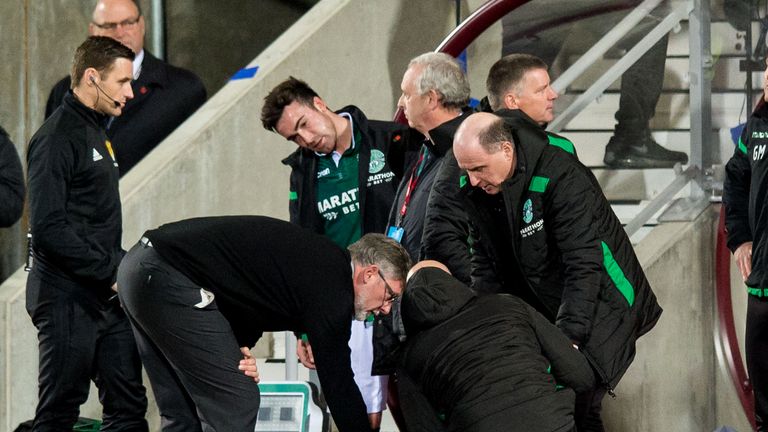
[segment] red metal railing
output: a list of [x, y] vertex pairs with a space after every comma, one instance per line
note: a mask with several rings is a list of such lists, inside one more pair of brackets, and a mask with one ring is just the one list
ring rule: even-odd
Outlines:
[[718, 323], [720, 340], [730, 376], [737, 392], [738, 397], [743, 409], [753, 428], [756, 429], [754, 413], [754, 401], [752, 388], [742, 358], [736, 333], [731, 292], [730, 275], [730, 269], [731, 265], [730, 252], [726, 245], [725, 216], [725, 206], [722, 205], [718, 224], [715, 257], [716, 292]]
[[[736, 335], [730, 284], [730, 253], [726, 246], [726, 236], [724, 222], [724, 211], [722, 208], [718, 227], [715, 262], [716, 268], [716, 293], [719, 333], [727, 362], [728, 372], [735, 386], [739, 400], [747, 417], [755, 429], [753, 393], [742, 358]], [[457, 56], [467, 48], [477, 37], [505, 15], [531, 0], [489, 0], [465, 20], [439, 44], [435, 51]], [[622, 5], [599, 7], [589, 13], [557, 18], [539, 25], [534, 31], [542, 31], [573, 20], [615, 11], [635, 6], [639, 1], [629, 1]], [[402, 110], [398, 109], [393, 120], [402, 123], [407, 123]], [[531, 28], [524, 32], [529, 33]], [[522, 33], [514, 36], [522, 36]]]

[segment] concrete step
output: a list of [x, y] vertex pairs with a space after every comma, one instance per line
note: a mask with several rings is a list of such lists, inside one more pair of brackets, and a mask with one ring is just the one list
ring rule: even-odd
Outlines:
[[[651, 121], [651, 129], [690, 129], [689, 102], [689, 97], [687, 93], [667, 93], [661, 95], [656, 107], [655, 115]], [[605, 93], [596, 99], [566, 125], [569, 130], [581, 129], [592, 130], [596, 128], [612, 128], [615, 122], [614, 116], [619, 104], [619, 93]], [[732, 93], [713, 93], [711, 99], [713, 128], [730, 128], [743, 121], [746, 117], [745, 113], [751, 111], [751, 103], [749, 110], [745, 109], [745, 95]], [[557, 99], [555, 106], [555, 112], [560, 114], [578, 95], [566, 94]]]
[[[576, 147], [579, 158], [587, 167], [602, 168], [605, 147], [613, 134], [613, 129], [608, 130], [566, 130], [561, 133], [572, 141]], [[690, 153], [690, 132], [686, 130], [654, 130], [652, 134], [656, 142], [671, 150]], [[729, 130], [712, 130], [712, 139], [718, 146], [721, 156], [727, 159], [732, 155], [734, 145], [731, 139]]]
[[[746, 80], [746, 73], [739, 70], [739, 63], [744, 58], [730, 57], [721, 57], [715, 60], [713, 67], [712, 88], [714, 93], [726, 91], [735, 92], [744, 92]], [[666, 60], [663, 87], [665, 91], [674, 90], [688, 90], [690, 82], [689, 75], [689, 61], [687, 57], [673, 57]], [[578, 79], [569, 86], [566, 93], [578, 93], [587, 89], [607, 70], [615, 64], [618, 59], [609, 59], [605, 58], [596, 62]], [[763, 72], [752, 72], [753, 88], [760, 93]], [[620, 78], [610, 86], [608, 90], [615, 91], [620, 90]]]

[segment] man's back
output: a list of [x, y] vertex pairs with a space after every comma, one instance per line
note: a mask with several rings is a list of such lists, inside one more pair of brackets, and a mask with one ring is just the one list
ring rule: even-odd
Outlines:
[[[553, 325], [519, 299], [508, 295], [476, 297], [468, 288], [444, 272], [434, 269], [424, 269], [414, 275], [403, 299], [402, 312], [408, 338], [403, 357], [403, 368], [434, 407], [445, 415], [447, 430], [494, 430], [547, 431], [570, 430], [573, 425], [572, 415], [574, 394], [570, 389], [556, 390], [557, 384], [569, 384], [579, 390], [587, 389], [593, 381], [592, 372], [586, 360]], [[511, 418], [515, 418], [514, 425], [507, 424]]]

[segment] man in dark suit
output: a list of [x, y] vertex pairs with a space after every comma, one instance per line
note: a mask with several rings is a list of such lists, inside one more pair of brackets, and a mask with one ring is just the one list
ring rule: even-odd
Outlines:
[[[107, 36], [119, 41], [135, 52], [136, 56], [133, 66], [133, 87], [134, 98], [124, 107], [122, 116], [111, 119], [107, 133], [114, 147], [121, 177], [202, 105], [206, 99], [206, 91], [201, 81], [194, 73], [171, 65], [155, 57], [143, 48], [145, 29], [145, 23], [138, 2], [134, 0], [99, 0], [94, 10], [89, 29], [89, 35]], [[50, 94], [46, 107], [46, 119], [59, 107], [64, 96], [71, 86], [70, 78], [66, 77], [55, 85]]]

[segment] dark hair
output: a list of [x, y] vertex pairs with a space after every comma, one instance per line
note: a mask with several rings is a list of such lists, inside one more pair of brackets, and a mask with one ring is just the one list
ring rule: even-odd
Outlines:
[[78, 86], [83, 75], [86, 69], [93, 68], [97, 70], [100, 75], [109, 73], [113, 67], [116, 60], [120, 58], [124, 58], [133, 61], [135, 56], [132, 50], [121, 43], [109, 37], [103, 36], [89, 36], [76, 50], [74, 56], [71, 72], [71, 87], [74, 88]]
[[499, 117], [500, 118], [495, 119], [484, 129], [479, 131], [478, 136], [478, 144], [488, 153], [496, 153], [501, 147], [501, 143], [507, 141], [514, 143], [514, 137], [511, 129], [507, 127], [503, 119]]
[[490, 105], [494, 111], [503, 108], [503, 98], [506, 93], [513, 90], [517, 92], [521, 90], [519, 87], [523, 78], [528, 71], [536, 69], [548, 69], [547, 65], [541, 58], [528, 54], [511, 54], [501, 58], [490, 68], [486, 83], [486, 88]]
[[273, 88], [265, 98], [261, 113], [261, 120], [264, 128], [273, 132], [277, 123], [282, 115], [284, 107], [296, 101], [307, 106], [313, 106], [313, 99], [319, 95], [305, 82], [291, 76], [289, 78]]

